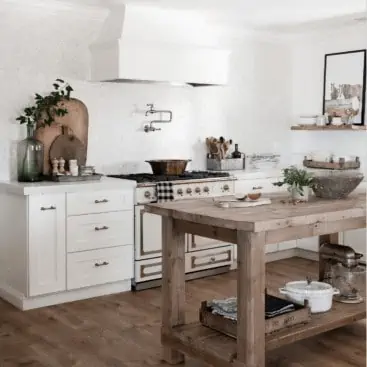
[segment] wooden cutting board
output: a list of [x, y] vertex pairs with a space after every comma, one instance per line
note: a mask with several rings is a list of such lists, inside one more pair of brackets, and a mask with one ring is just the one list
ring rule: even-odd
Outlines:
[[214, 199], [213, 200], [214, 204], [219, 207], [222, 208], [243, 208], [252, 207], [271, 204], [271, 199], [267, 198], [260, 199], [255, 201], [243, 201], [234, 199], [230, 199], [226, 200], [222, 198], [218, 200]]
[[[50, 126], [42, 127], [38, 127], [34, 136], [44, 144], [44, 174], [50, 174], [52, 170], [51, 161], [49, 152], [52, 144], [57, 137], [62, 134], [62, 125], [70, 128], [74, 135], [84, 146], [85, 157], [80, 157], [82, 162], [86, 162], [88, 143], [88, 131], [89, 119], [87, 107], [83, 102], [77, 99], [72, 98], [63, 102], [69, 113], [62, 117], [55, 116], [55, 122]], [[80, 163], [77, 164], [84, 164]]]
[[87, 153], [85, 145], [75, 136], [74, 136], [69, 128], [66, 127], [62, 129], [63, 133], [56, 138], [51, 145], [49, 152], [49, 156], [50, 160], [54, 159], [54, 158], [58, 159], [61, 157], [66, 161], [65, 168], [68, 169], [68, 161], [72, 159], [76, 159], [78, 161], [78, 165], [86, 165], [86, 157]]

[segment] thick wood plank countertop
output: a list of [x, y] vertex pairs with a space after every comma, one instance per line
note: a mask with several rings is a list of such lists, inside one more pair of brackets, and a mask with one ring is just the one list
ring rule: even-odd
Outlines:
[[213, 198], [186, 200], [150, 204], [146, 205], [146, 211], [162, 216], [171, 217], [175, 219], [223, 228], [253, 232], [274, 231], [286, 228], [313, 225], [324, 225], [347, 219], [352, 220], [365, 220], [366, 216], [366, 192], [353, 193], [345, 199], [337, 200], [325, 200], [312, 197], [309, 202], [293, 204], [289, 202], [289, 197], [282, 195], [264, 195], [264, 197], [271, 197], [272, 203], [268, 205], [246, 208], [221, 208], [214, 205]]

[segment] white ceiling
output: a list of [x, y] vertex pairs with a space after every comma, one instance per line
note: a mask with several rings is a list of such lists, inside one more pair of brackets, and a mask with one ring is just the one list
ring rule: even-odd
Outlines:
[[[32, 4], [50, 3], [66, 3], [69, 5], [80, 5], [95, 6], [105, 8], [112, 4], [120, 3], [127, 4], [148, 5], [168, 8], [199, 11], [208, 14], [211, 19], [220, 22], [225, 22], [238, 23], [244, 26], [263, 27], [297, 24], [352, 15], [356, 14], [356, 18], [363, 13], [367, 13], [367, 5], [366, 0], [46, 0], [32, 0]], [[6, 3], [18, 3], [23, 1], [17, 0], [1, 0]]]

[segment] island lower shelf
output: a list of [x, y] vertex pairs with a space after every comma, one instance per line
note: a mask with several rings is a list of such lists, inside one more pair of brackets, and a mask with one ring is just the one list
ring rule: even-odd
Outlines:
[[[236, 340], [219, 332], [206, 327], [197, 322], [197, 323], [190, 324], [174, 327], [170, 334], [163, 335], [162, 340], [163, 344], [169, 346], [193, 357], [198, 357], [203, 358], [210, 363], [210, 361], [217, 366], [230, 366], [236, 358]], [[346, 304], [335, 302], [334, 303], [331, 311], [321, 314], [313, 314], [312, 319], [309, 323], [288, 328], [266, 336], [266, 350], [270, 350], [338, 328], [366, 318], [366, 303], [354, 304]]]

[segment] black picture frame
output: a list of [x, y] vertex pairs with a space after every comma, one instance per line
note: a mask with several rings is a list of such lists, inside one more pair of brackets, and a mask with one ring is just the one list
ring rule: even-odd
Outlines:
[[[365, 117], [366, 109], [365, 111], [366, 99], [366, 60], [367, 50], [365, 49], [364, 49], [326, 54], [324, 58], [324, 68], [323, 93], [322, 110], [324, 115], [327, 112], [334, 111], [329, 115], [340, 116], [345, 120], [346, 120], [349, 113], [351, 114], [351, 120], [353, 125], [365, 125]], [[338, 87], [328, 79], [328, 64], [332, 57], [342, 57], [346, 60], [345, 56], [353, 54], [362, 54], [363, 60], [360, 79], [362, 84], [348, 84], [347, 79], [344, 85], [339, 83]], [[356, 98], [356, 95], [359, 101], [360, 111], [358, 110], [358, 115], [352, 115], [357, 113], [357, 110], [355, 110], [351, 100]], [[344, 88], [348, 94], [348, 98], [339, 98], [340, 95], [345, 96]], [[338, 92], [338, 98], [333, 98]], [[330, 94], [330, 98], [326, 99], [328, 94]], [[346, 108], [349, 104], [353, 107]], [[328, 101], [330, 106], [326, 107]], [[329, 82], [331, 86], [329, 89]]]

